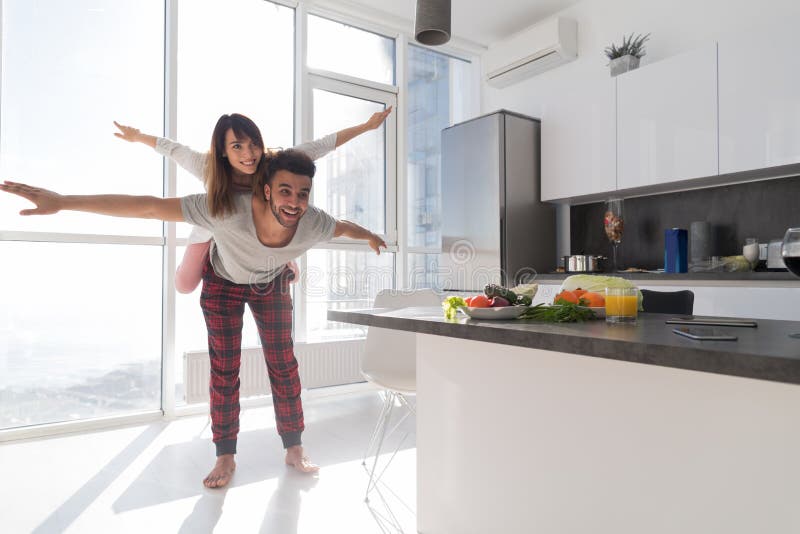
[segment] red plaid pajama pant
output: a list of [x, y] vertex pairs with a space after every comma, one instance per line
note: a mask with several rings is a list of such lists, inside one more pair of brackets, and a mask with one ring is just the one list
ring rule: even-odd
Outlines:
[[292, 301], [289, 289], [289, 271], [285, 271], [265, 287], [235, 284], [216, 275], [209, 261], [204, 269], [202, 290], [200, 300], [208, 332], [208, 343], [211, 366], [210, 391], [210, 409], [213, 437], [218, 455], [235, 453], [239, 428], [239, 375], [244, 305], [249, 306], [256, 323], [264, 354], [269, 376], [278, 431], [286, 448], [300, 444], [304, 424], [298, 366], [293, 352], [292, 327]]

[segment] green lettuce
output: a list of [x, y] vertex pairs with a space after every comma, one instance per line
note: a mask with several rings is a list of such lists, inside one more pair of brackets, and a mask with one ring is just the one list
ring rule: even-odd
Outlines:
[[457, 312], [460, 307], [467, 307], [465, 300], [461, 297], [456, 296], [452, 296], [446, 298], [442, 303], [442, 307], [445, 314], [446, 319], [450, 320], [454, 320], [456, 318]]

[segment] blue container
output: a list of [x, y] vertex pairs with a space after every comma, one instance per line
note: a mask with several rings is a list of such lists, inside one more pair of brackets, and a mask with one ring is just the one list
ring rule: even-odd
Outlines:
[[687, 252], [688, 248], [688, 233], [686, 229], [673, 228], [665, 230], [664, 269], [666, 273], [684, 273], [688, 272]]

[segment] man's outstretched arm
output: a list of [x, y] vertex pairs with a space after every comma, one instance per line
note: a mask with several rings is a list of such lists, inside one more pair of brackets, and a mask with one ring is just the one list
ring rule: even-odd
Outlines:
[[358, 240], [367, 240], [370, 247], [378, 254], [380, 254], [380, 248], [387, 248], [387, 246], [381, 237], [358, 225], [349, 221], [337, 220], [334, 233], [334, 237], [346, 237]]
[[20, 215], [44, 215], [53, 214], [63, 210], [77, 211], [122, 217], [148, 219], [154, 219], [179, 222], [185, 220], [183, 215], [179, 198], [162, 198], [151, 196], [111, 195], [61, 195], [52, 191], [20, 183], [6, 181], [0, 185], [0, 190], [25, 198], [34, 204], [36, 208], [20, 210]]

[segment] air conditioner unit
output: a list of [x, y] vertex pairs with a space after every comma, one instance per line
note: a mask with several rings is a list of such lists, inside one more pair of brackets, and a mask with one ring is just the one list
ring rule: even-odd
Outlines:
[[536, 75], [577, 58], [577, 23], [573, 20], [561, 17], [553, 17], [541, 23], [515, 34], [500, 42], [490, 45], [483, 58], [486, 82], [493, 87], [505, 87], [529, 77]]

